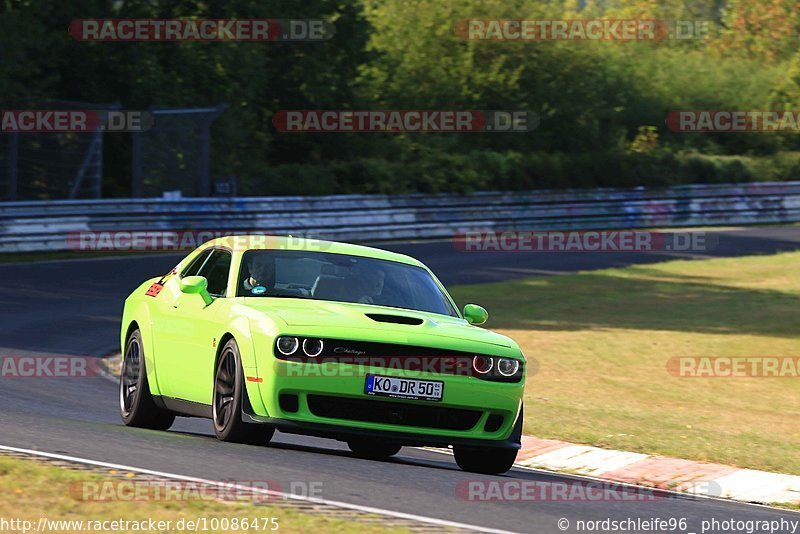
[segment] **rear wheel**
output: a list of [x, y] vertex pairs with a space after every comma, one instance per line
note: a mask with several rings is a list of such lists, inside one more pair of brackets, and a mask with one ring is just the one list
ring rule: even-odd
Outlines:
[[121, 417], [125, 425], [156, 430], [166, 430], [171, 427], [175, 419], [175, 414], [160, 408], [156, 405], [150, 392], [145, 364], [145, 358], [140, 330], [136, 329], [130, 336], [127, 343], [120, 378], [119, 396]]
[[398, 453], [402, 447], [401, 445], [384, 440], [378, 439], [361, 438], [351, 440], [347, 442], [348, 446], [353, 453], [359, 457], [371, 459], [386, 459]]
[[215, 433], [218, 439], [229, 442], [257, 444], [265, 444], [269, 442], [274, 432], [274, 428], [265, 425], [249, 424], [242, 421], [242, 404], [245, 393], [242, 367], [238, 347], [235, 340], [231, 339], [226, 343], [221, 352], [215, 373], [212, 409], [212, 416]]

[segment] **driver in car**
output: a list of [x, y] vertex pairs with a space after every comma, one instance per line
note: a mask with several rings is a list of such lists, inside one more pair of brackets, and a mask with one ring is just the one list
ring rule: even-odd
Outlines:
[[270, 290], [274, 288], [275, 276], [275, 272], [274, 261], [270, 258], [263, 255], [256, 254], [249, 258], [247, 262], [247, 268], [250, 275], [243, 282], [243, 286], [245, 290], [250, 291], [254, 288], [260, 286]]
[[377, 299], [381, 296], [384, 287], [385, 279], [385, 272], [380, 269], [366, 271], [363, 276], [363, 296], [359, 298], [358, 302], [360, 303], [375, 304]]

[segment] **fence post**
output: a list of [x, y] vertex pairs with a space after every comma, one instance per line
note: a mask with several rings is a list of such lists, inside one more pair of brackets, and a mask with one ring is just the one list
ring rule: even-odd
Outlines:
[[90, 166], [94, 163], [94, 172], [92, 176], [92, 182], [90, 185], [90, 196], [93, 198], [101, 198], [102, 148], [103, 132], [99, 129], [92, 134], [92, 140], [71, 187], [68, 199], [73, 199], [77, 198], [79, 191]]
[[210, 161], [210, 129], [212, 124], [217, 118], [229, 106], [226, 102], [215, 105], [216, 110], [213, 114], [209, 114], [201, 126], [202, 130], [200, 148], [199, 178], [198, 191], [199, 195], [206, 197], [211, 196]]
[[209, 153], [210, 137], [210, 122], [204, 122], [201, 127], [201, 138], [199, 150], [198, 181], [198, 196], [205, 197], [209, 197], [211, 192], [210, 179], [210, 157]]
[[96, 135], [97, 147], [96, 145], [97, 152], [97, 156], [93, 179], [92, 190], [92, 194], [93, 198], [102, 198], [102, 188], [103, 166], [103, 132], [97, 132]]
[[19, 133], [13, 132], [15, 133], [9, 133], [8, 156], [8, 172], [7, 195], [8, 200], [16, 200], [18, 191], [18, 163], [19, 141]]
[[131, 151], [132, 155], [131, 166], [131, 198], [142, 198], [142, 180], [141, 157], [141, 137], [142, 133], [137, 131], [131, 133]]

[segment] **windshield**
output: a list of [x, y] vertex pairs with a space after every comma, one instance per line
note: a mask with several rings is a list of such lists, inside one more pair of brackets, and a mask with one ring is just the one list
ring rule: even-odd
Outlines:
[[379, 305], [456, 316], [455, 310], [445, 294], [426, 270], [412, 265], [364, 257], [318, 252], [296, 251], [255, 250], [244, 253], [242, 261], [237, 296], [300, 298]]

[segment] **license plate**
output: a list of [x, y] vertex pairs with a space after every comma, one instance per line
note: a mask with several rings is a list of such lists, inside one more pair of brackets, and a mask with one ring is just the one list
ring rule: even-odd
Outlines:
[[369, 395], [374, 395], [415, 400], [439, 401], [442, 399], [444, 383], [442, 381], [422, 380], [381, 376], [369, 374], [366, 376], [365, 393]]

